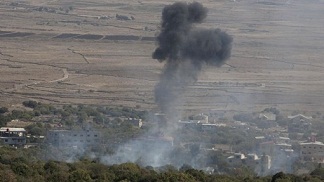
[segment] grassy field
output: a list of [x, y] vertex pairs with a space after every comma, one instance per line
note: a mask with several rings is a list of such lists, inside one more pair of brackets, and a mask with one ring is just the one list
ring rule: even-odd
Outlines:
[[[0, 102], [2, 106], [10, 107], [28, 99], [59, 104], [87, 104], [140, 106], [147, 109], [155, 108], [153, 89], [159, 78], [163, 65], [150, 57], [156, 46], [154, 38], [157, 34], [163, 7], [173, 1], [160, 1], [146, 0], [138, 1], [128, 0], [95, 1], [83, 0], [78, 1], [64, 0], [34, 0], [12, 1], [5, 0], [0, 2]], [[233, 36], [234, 40], [231, 59], [222, 68], [205, 67], [199, 77], [197, 83], [189, 87], [178, 107], [182, 107], [186, 110], [205, 111], [213, 110], [230, 111], [258, 111], [271, 106], [287, 112], [296, 111], [315, 112], [324, 110], [324, 64], [322, 56], [324, 49], [324, 0], [284, 0], [256, 0], [238, 1], [228, 0], [212, 1], [202, 0], [201, 3], [209, 9], [207, 20], [199, 26], [210, 28], [220, 28]], [[130, 20], [117, 20], [115, 14], [127, 16]]]

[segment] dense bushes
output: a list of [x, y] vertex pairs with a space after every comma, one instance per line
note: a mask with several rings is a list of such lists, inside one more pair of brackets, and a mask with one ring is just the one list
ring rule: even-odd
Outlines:
[[33, 120], [40, 116], [45, 115], [57, 118], [69, 127], [71, 127], [77, 123], [82, 124], [91, 119], [98, 124], [107, 124], [112, 120], [109, 118], [127, 117], [134, 118], [145, 119], [148, 111], [142, 111], [127, 107], [122, 106], [116, 107], [98, 106], [76, 105], [71, 105], [57, 106], [55, 107], [52, 105], [29, 100], [22, 103], [26, 108], [26, 110], [20, 110], [14, 109], [10, 111], [5, 107], [0, 107], [0, 127], [5, 126], [10, 121], [16, 119], [28, 121]]
[[[200, 170], [194, 169], [189, 166], [185, 166], [178, 170], [171, 166], [166, 166], [154, 169], [155, 168], [149, 167], [143, 168], [133, 163], [127, 163], [116, 165], [107, 166], [95, 161], [84, 158], [79, 161], [74, 163], [70, 163], [54, 161], [46, 161], [36, 160], [35, 155], [42, 149], [17, 149], [6, 147], [2, 147], [0, 150], [0, 181], [12, 182], [15, 181], [38, 181], [61, 182], [74, 181], [78, 182], [82, 181], [86, 182], [105, 181], [113, 182], [114, 181], [125, 181], [140, 182], [153, 181], [160, 182], [164, 181], [175, 182], [210, 182], [214, 181], [229, 182], [239, 182], [243, 181], [250, 182], [267, 182], [271, 181], [275, 182], [284, 181], [288, 182], [293, 181], [303, 182], [304, 181], [321, 181], [321, 176], [323, 179], [323, 168], [318, 168], [309, 175], [299, 176], [281, 173], [277, 173], [275, 176], [259, 177], [252, 176], [244, 177], [237, 175], [230, 176], [226, 175], [207, 174]], [[32, 155], [35, 157], [30, 157]]]
[[0, 110], [0, 114], [3, 114], [9, 111], [8, 108], [4, 107], [1, 107]]

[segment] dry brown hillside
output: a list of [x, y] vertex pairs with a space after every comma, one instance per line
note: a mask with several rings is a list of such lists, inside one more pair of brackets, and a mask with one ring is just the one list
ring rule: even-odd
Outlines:
[[[2, 0], [0, 4], [0, 101], [2, 106], [9, 106], [28, 99], [59, 104], [74, 103], [91, 104], [140, 106], [147, 108], [155, 108], [153, 90], [163, 65], [150, 57], [156, 46], [153, 38], [158, 32], [162, 8], [174, 1], [139, 0], [111, 0], [107, 1], [99, 0], [94, 1], [86, 0], [28, 0], [16, 1]], [[324, 107], [324, 63], [323, 59], [324, 45], [324, 0], [225, 0], [213, 1], [202, 0], [202, 4], [210, 9], [206, 22], [199, 26], [214, 28], [220, 28], [234, 37], [232, 56], [222, 68], [206, 68], [201, 74], [197, 83], [187, 90], [183, 104], [186, 109], [210, 110], [259, 110], [271, 106], [287, 111], [301, 110], [308, 111], [322, 111]]]

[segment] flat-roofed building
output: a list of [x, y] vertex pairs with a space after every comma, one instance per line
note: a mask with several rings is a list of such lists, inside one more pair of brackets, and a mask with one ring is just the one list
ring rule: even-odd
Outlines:
[[0, 137], [2, 144], [6, 145], [19, 146], [24, 146], [26, 143], [26, 130], [23, 128], [17, 128], [3, 127], [1, 128], [0, 129]]
[[60, 148], [63, 147], [82, 147], [99, 145], [101, 141], [101, 136], [99, 131], [91, 130], [51, 130], [47, 132], [46, 142], [49, 144]]
[[127, 118], [123, 121], [128, 123], [135, 127], [141, 128], [143, 124], [142, 119], [132, 118]]
[[300, 143], [300, 156], [302, 160], [306, 161], [323, 162], [324, 162], [324, 144], [321, 142], [313, 141], [315, 142]]
[[228, 157], [227, 160], [228, 164], [233, 167], [237, 167], [242, 166], [244, 161], [246, 158], [246, 156], [244, 154], [240, 153], [234, 153], [234, 155]]
[[208, 123], [206, 124], [201, 124], [201, 127], [202, 131], [216, 131], [218, 127], [219, 128], [222, 127], [226, 127], [226, 124], [212, 124]]

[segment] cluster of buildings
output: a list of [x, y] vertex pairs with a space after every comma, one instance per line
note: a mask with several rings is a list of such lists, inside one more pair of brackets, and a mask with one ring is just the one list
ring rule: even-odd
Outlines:
[[209, 123], [209, 116], [202, 113], [201, 114], [195, 115], [191, 117], [187, 120], [179, 120], [178, 122], [178, 126], [186, 128], [191, 128], [198, 129], [204, 131], [211, 131], [215, 130], [219, 127], [225, 127], [228, 125], [221, 123]]
[[[233, 152], [229, 145], [213, 144], [216, 146], [212, 148], [205, 147], [205, 150], [220, 150], [224, 153], [226, 153], [228, 166], [235, 168], [246, 166], [260, 175], [264, 175], [279, 171], [292, 172], [292, 165], [294, 161], [324, 163], [324, 144], [317, 141], [314, 136], [305, 141], [304, 134], [312, 129], [311, 117], [306, 116], [299, 114], [292, 116], [287, 116], [288, 124], [287, 128], [279, 127], [276, 121], [276, 114], [263, 112], [258, 116], [259, 122], [257, 125], [245, 122], [237, 121], [223, 123], [213, 122], [210, 123], [208, 115], [204, 114], [200, 114], [192, 116], [187, 120], [179, 120], [177, 123], [180, 128], [194, 128], [203, 132], [215, 132], [222, 127], [228, 127], [235, 128], [246, 131], [253, 130], [263, 131], [264, 135], [255, 137], [256, 149], [253, 153]], [[76, 148], [96, 146], [102, 144], [102, 136], [100, 132], [96, 130], [87, 129], [73, 130], [67, 130], [61, 128], [47, 131], [47, 135], [43, 138], [46, 143], [54, 147], [59, 148], [71, 147]], [[9, 145], [19, 147], [25, 147], [28, 143], [28, 138], [33, 136], [28, 135], [24, 128], [1, 127], [0, 130], [0, 141], [2, 145]], [[140, 144], [142, 148], [150, 149], [159, 147], [170, 148], [174, 147], [173, 138], [161, 135], [149, 136], [135, 139], [135, 143]], [[128, 118], [123, 118], [123, 121], [128, 123], [135, 127], [141, 128], [143, 124], [142, 119]], [[163, 114], [156, 114], [155, 119], [160, 126], [164, 125], [167, 120]], [[290, 134], [294, 134], [295, 138], [289, 138]]]
[[268, 155], [262, 155], [261, 157], [256, 154], [253, 153], [249, 154], [238, 153], [234, 153], [234, 154], [228, 157], [227, 160], [228, 164], [232, 167], [239, 167], [246, 166], [248, 167], [259, 175], [263, 175], [267, 173], [271, 168], [271, 157]]
[[[259, 136], [255, 137], [256, 143], [256, 148], [255, 155], [258, 156], [253, 158], [256, 163], [260, 165], [254, 168], [258, 174], [267, 174], [280, 171], [289, 172], [293, 172], [292, 166], [294, 162], [309, 163], [307, 162], [318, 163], [324, 163], [324, 143], [316, 141], [316, 137], [312, 136], [305, 140], [305, 134], [307, 133], [311, 135], [312, 123], [311, 124], [312, 117], [310, 117], [299, 114], [287, 117], [287, 128], [283, 128], [278, 126], [275, 115], [271, 113], [269, 114], [261, 113], [259, 117], [260, 121], [258, 125], [263, 127], [258, 129], [264, 132], [264, 136]], [[231, 166], [237, 166], [239, 162], [237, 162], [238, 158], [241, 159], [241, 163], [253, 168], [252, 163], [245, 162], [250, 154], [245, 155], [241, 154], [239, 157], [239, 153], [229, 157], [228, 161]], [[261, 157], [266, 157], [267, 160], [260, 161]], [[292, 140], [289, 136], [295, 136]], [[232, 162], [234, 158], [237, 161]], [[264, 167], [266, 165], [269, 167]]]
[[[76, 148], [81, 147], [87, 147], [94, 146], [102, 144], [102, 136], [100, 131], [87, 128], [83, 128], [75, 130], [62, 129], [64, 128], [60, 125], [57, 125], [56, 129], [48, 130], [45, 136], [30, 136], [24, 128], [8, 127], [4, 127], [0, 128], [0, 145], [6, 145], [18, 147], [28, 147], [32, 146], [36, 143], [45, 143], [54, 147], [61, 148], [68, 147], [72, 147]], [[123, 118], [123, 121], [135, 127], [141, 128], [143, 124], [142, 119], [130, 118]]]
[[[264, 135], [255, 137], [255, 141], [256, 145], [253, 153], [237, 152], [234, 153], [229, 145], [226, 150], [224, 147], [214, 147], [206, 150], [221, 150], [227, 157], [227, 163], [233, 168], [244, 166], [248, 167], [260, 175], [264, 175], [274, 173], [280, 171], [289, 172], [293, 172], [293, 163], [297, 161], [303, 163], [324, 163], [324, 144], [320, 142], [316, 141], [316, 137], [310, 137], [307, 141], [305, 138], [306, 135], [311, 135], [312, 127], [312, 117], [307, 116], [300, 114], [289, 116], [285, 119], [287, 122], [287, 127], [282, 127], [278, 125], [277, 119], [277, 115], [271, 112], [261, 112], [257, 117], [256, 122], [252, 123], [238, 121], [234, 121], [223, 123], [215, 122], [209, 123], [207, 115], [201, 114], [193, 117], [188, 120], [178, 120], [178, 126], [185, 128], [194, 128], [203, 132], [210, 131], [217, 132], [222, 127], [229, 127], [239, 129], [243, 131], [256, 130], [264, 134]], [[289, 138], [289, 136], [295, 136], [293, 139]]]

